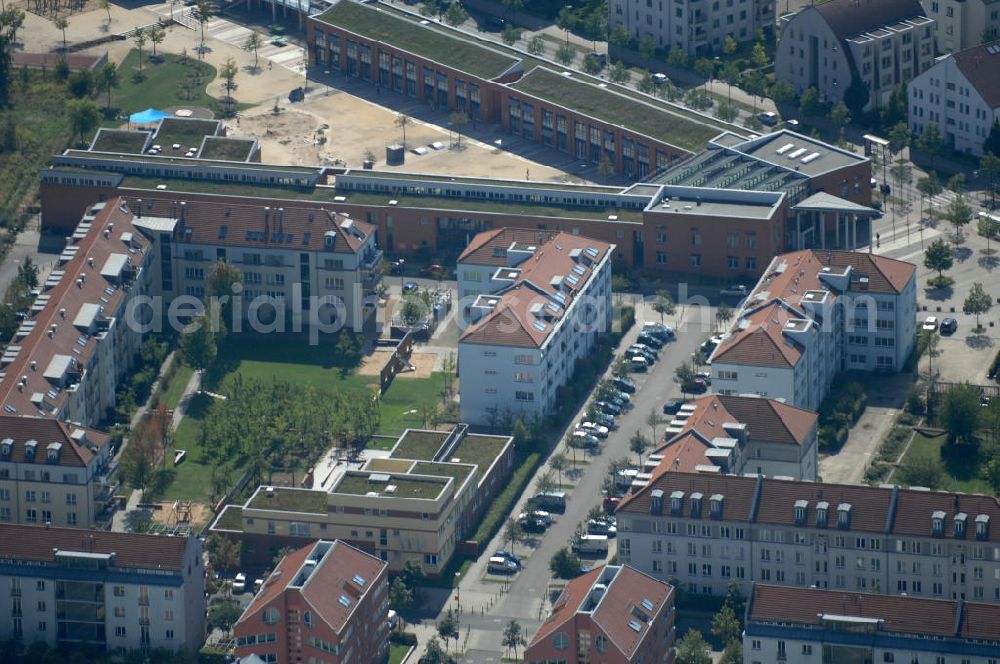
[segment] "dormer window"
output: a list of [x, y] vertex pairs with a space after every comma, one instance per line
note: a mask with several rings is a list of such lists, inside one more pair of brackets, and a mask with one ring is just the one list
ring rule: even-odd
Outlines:
[[0, 456], [5, 457], [10, 457], [12, 453], [13, 439], [7, 438], [0, 442]]
[[817, 515], [816, 522], [817, 527], [822, 528], [826, 528], [828, 525], [828, 515], [829, 503], [822, 501], [817, 503], [816, 510]]
[[663, 506], [663, 497], [664, 493], [661, 489], [656, 489], [651, 492], [650, 513], [655, 514], [662, 514]]
[[722, 519], [723, 507], [724, 496], [720, 494], [716, 494], [710, 497], [710, 516], [714, 519]]
[[680, 491], [673, 491], [670, 497], [670, 508], [671, 514], [677, 516], [681, 515], [683, 508], [684, 492]]
[[838, 528], [843, 529], [849, 529], [851, 524], [851, 504], [847, 503], [842, 503], [838, 505]]
[[944, 537], [944, 528], [945, 512], [939, 510], [932, 513], [932, 537]]
[[58, 442], [53, 442], [48, 445], [46, 451], [47, 457], [47, 462], [52, 463], [58, 463], [60, 458], [62, 444]]
[[954, 516], [954, 538], [966, 538], [967, 513], [961, 512]]
[[797, 500], [794, 505], [794, 515], [795, 525], [800, 526], [806, 525], [808, 501], [804, 500]]
[[37, 445], [37, 440], [30, 440], [25, 443], [25, 461], [34, 461]]
[[691, 501], [690, 516], [693, 518], [700, 518], [702, 507], [702, 493], [691, 493]]
[[975, 520], [975, 535], [977, 540], [984, 541], [988, 538], [989, 516], [984, 514], [979, 514]]

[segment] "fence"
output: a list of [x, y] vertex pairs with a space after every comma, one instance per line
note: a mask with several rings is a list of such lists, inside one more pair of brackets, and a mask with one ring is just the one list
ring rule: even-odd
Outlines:
[[[954, 387], [963, 383], [941, 382], [933, 382], [929, 388], [930, 396], [935, 399], [943, 397]], [[983, 397], [991, 399], [1000, 397], [1000, 385], [971, 385], [971, 387], [977, 388]]]
[[410, 366], [409, 361], [413, 346], [413, 332], [407, 331], [399, 342], [395, 347], [392, 353], [380, 371], [380, 395], [384, 394], [397, 373]]

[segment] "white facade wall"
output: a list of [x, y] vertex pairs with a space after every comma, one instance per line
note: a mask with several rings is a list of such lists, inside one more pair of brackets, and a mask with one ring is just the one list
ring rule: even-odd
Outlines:
[[930, 69], [912, 81], [908, 88], [908, 114], [910, 130], [916, 137], [931, 125], [936, 125], [941, 136], [948, 147], [978, 156], [983, 156], [983, 146], [995, 121], [1000, 120], [1000, 108], [991, 108], [961, 72], [954, 59], [949, 56], [941, 59]]
[[[745, 635], [743, 643], [743, 664], [763, 664], [776, 661], [792, 661], [798, 664], [823, 664], [830, 659], [824, 659], [824, 646], [831, 643], [823, 640], [823, 631], [817, 629], [815, 639], [801, 637], [804, 630], [794, 630], [778, 627], [773, 631], [788, 633], [781, 636], [758, 635], [753, 628]], [[874, 647], [868, 648], [852, 643], [850, 647], [856, 652], [867, 649], [871, 654], [871, 663], [894, 662], [908, 664], [915, 662], [927, 662], [931, 664], [997, 664], [1000, 657], [980, 656], [946, 650], [947, 646], [935, 637], [912, 637], [909, 644], [894, 648]], [[773, 629], [767, 625], [768, 632]]]
[[668, 50], [676, 44], [690, 55], [716, 53], [721, 53], [727, 35], [731, 35], [737, 42], [755, 41], [757, 29], [772, 29], [774, 22], [776, 0], [610, 0], [608, 23], [612, 29], [617, 25], [623, 25], [638, 45], [647, 36], [651, 37], [658, 48]]
[[[712, 364], [712, 391], [716, 393], [737, 395], [750, 394], [775, 399], [783, 399], [789, 404], [801, 407], [806, 407], [796, 402], [794, 368], [765, 367], [731, 364], [719, 361]], [[735, 374], [735, 379], [722, 379], [720, 375], [731, 376]]]
[[943, 53], [951, 53], [978, 45], [984, 42], [984, 37], [988, 37], [1000, 27], [1000, 2], [996, 0], [921, 0], [921, 4], [927, 16], [937, 21], [936, 36], [937, 51]]

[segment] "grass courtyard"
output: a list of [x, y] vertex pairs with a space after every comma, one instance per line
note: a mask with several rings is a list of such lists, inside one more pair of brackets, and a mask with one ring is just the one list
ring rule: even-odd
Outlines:
[[[142, 64], [142, 78], [137, 77], [139, 60], [138, 51], [133, 49], [126, 57], [120, 66], [120, 86], [112, 91], [112, 106], [118, 108], [125, 115], [151, 108], [164, 109], [169, 107], [186, 106], [200, 107], [218, 110], [219, 102], [207, 93], [206, 88], [216, 78], [216, 68], [207, 63], [173, 54], [159, 54], [160, 62], [149, 61], [149, 53], [144, 53]], [[106, 103], [106, 94], [98, 94], [97, 99], [100, 104]]]
[[[377, 390], [378, 376], [362, 376], [355, 373], [353, 364], [345, 364], [332, 343], [316, 346], [285, 339], [277, 343], [256, 338], [230, 337], [222, 346], [217, 370], [205, 374], [203, 388], [224, 395], [237, 374], [245, 380], [253, 379], [285, 381], [299, 385], [310, 385], [319, 392], [352, 391], [362, 395]], [[212, 483], [212, 471], [199, 442], [199, 431], [214, 402], [212, 397], [201, 393], [192, 398], [186, 415], [175, 433], [175, 448], [187, 450], [187, 459], [174, 468], [176, 476], [163, 495], [164, 500], [186, 499], [204, 503], [209, 502]], [[438, 400], [444, 377], [438, 372], [427, 379], [397, 378], [382, 398], [380, 434], [397, 435], [407, 428], [422, 426], [420, 406]], [[180, 382], [176, 376], [171, 388]]]
[[981, 472], [988, 460], [982, 450], [982, 446], [964, 445], [947, 445], [947, 435], [942, 435], [933, 437], [917, 432], [910, 447], [901, 462], [901, 466], [918, 459], [928, 459], [938, 464], [945, 474], [941, 489], [990, 495], [994, 493], [988, 482], [982, 477]]

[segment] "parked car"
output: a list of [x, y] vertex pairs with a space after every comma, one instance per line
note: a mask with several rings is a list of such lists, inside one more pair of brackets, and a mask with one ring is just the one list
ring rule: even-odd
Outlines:
[[565, 511], [566, 503], [566, 496], [565, 492], [559, 491], [552, 491], [536, 494], [531, 500], [532, 504], [539, 508], [547, 510], [561, 513]]
[[494, 556], [489, 559], [487, 569], [488, 573], [497, 574], [512, 574], [517, 572], [519, 566], [503, 557]]
[[656, 85], [663, 85], [669, 80], [666, 74], [658, 72], [651, 75], [651, 78]]
[[519, 517], [518, 522], [523, 531], [530, 533], [544, 533], [548, 527], [542, 520], [531, 517], [530, 515], [523, 514]]
[[956, 319], [952, 318], [946, 318], [941, 321], [940, 328], [940, 332], [943, 334], [953, 334], [957, 331], [958, 327], [958, 323]]
[[[598, 401], [594, 403], [601, 411], [607, 414], [617, 416], [621, 414], [622, 410], [621, 408], [613, 404], [606, 401]], [[633, 360], [634, 363], [634, 357]]]
[[584, 430], [578, 430], [580, 429], [574, 431], [571, 437], [570, 444], [573, 447], [582, 448], [595, 446], [599, 444], [599, 439], [594, 435]]
[[404, 295], [416, 291], [420, 288], [416, 282], [408, 281], [402, 285], [402, 292]]
[[644, 345], [633, 345], [628, 347], [627, 351], [626, 351], [629, 356], [641, 356], [645, 358], [649, 364], [653, 364], [658, 358], [655, 351]]
[[765, 111], [757, 114], [757, 119], [763, 124], [767, 126], [774, 126], [778, 124], [779, 118], [775, 112]]
[[701, 378], [706, 384], [710, 386], [712, 382], [711, 377], [711, 372], [700, 371], [696, 373], [696, 378]]
[[572, 550], [578, 554], [605, 555], [608, 553], [608, 537], [605, 535], [597, 535], [588, 534], [580, 536], [578, 540], [573, 543]]
[[526, 519], [533, 519], [541, 522], [546, 526], [552, 525], [553, 519], [551, 513], [543, 510], [531, 510], [533, 511], [520, 513], [518, 517], [519, 520]]
[[641, 333], [651, 335], [659, 339], [664, 342], [672, 340], [675, 336], [675, 331], [671, 327], [655, 322], [645, 322]]
[[616, 388], [623, 392], [630, 393], [635, 393], [637, 389], [635, 383], [631, 379], [623, 377], [614, 377], [611, 382]]
[[675, 414], [679, 412], [681, 408], [686, 402], [682, 400], [672, 400], [665, 403], [663, 407], [663, 413], [666, 415], [671, 415]]
[[938, 326], [938, 318], [935, 316], [927, 316], [923, 322], [921, 329], [925, 331], [935, 331]]
[[654, 335], [642, 331], [637, 338], [637, 342], [658, 350], [662, 348], [665, 342]]
[[604, 535], [610, 538], [616, 537], [616, 526], [610, 522], [602, 519], [590, 519], [587, 524], [587, 530], [588, 534], [599, 535]]
[[634, 355], [629, 358], [629, 364], [632, 371], [637, 372], [647, 372], [651, 363], [644, 355]]
[[705, 393], [708, 389], [708, 385], [703, 378], [696, 377], [682, 384], [682, 391], [687, 393], [698, 394]]
[[505, 550], [498, 550], [494, 552], [493, 557], [501, 557], [512, 562], [519, 567], [521, 566], [521, 559], [517, 556], [510, 552]]
[[720, 295], [728, 297], [744, 297], [748, 296], [750, 292], [750, 288], [743, 284], [736, 284], [720, 290]]
[[609, 430], [608, 427], [588, 421], [582, 421], [578, 428], [591, 434], [601, 439], [607, 438], [609, 434]]
[[245, 592], [247, 587], [247, 576], [242, 572], [240, 572], [235, 575], [232, 587], [233, 594], [241, 594]]
[[785, 121], [785, 125], [790, 129], [794, 131], [798, 131], [801, 125], [800, 121], [794, 119], [790, 119]]
[[617, 403], [618, 402], [624, 402], [628, 408], [631, 404], [631, 398], [629, 394], [621, 391], [617, 391], [613, 393], [612, 401]]
[[432, 264], [426, 265], [420, 268], [419, 273], [422, 276], [435, 276], [439, 274], [443, 274], [445, 271], [442, 265], [434, 263]]
[[610, 430], [616, 430], [617, 426], [614, 417], [601, 411], [598, 410], [590, 414], [590, 418], [594, 423], [605, 427]]

